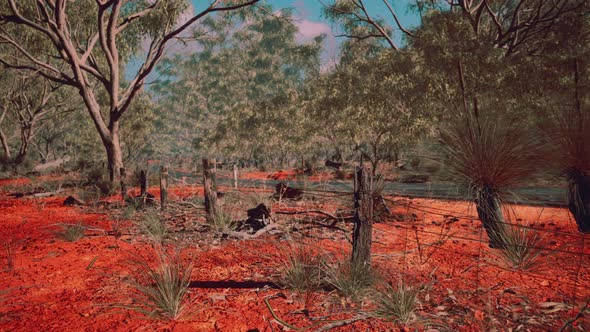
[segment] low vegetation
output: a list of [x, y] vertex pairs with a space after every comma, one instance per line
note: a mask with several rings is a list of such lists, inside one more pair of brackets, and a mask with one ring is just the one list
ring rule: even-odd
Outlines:
[[131, 310], [134, 310], [153, 318], [176, 319], [186, 312], [186, 302], [192, 269], [192, 265], [183, 263], [180, 257], [174, 256], [172, 257], [164, 253], [158, 253], [156, 256], [156, 266], [152, 268], [152, 263], [150, 259], [139, 257], [132, 260], [133, 265], [135, 268], [135, 274], [131, 285], [135, 291], [132, 304], [125, 307]]

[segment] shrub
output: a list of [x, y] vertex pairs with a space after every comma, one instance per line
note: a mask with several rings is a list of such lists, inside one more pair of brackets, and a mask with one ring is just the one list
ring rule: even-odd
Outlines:
[[461, 113], [441, 132], [440, 141], [446, 161], [445, 169], [455, 180], [468, 186], [473, 194], [475, 199], [478, 215], [484, 226], [490, 239], [490, 246], [498, 248], [502, 246], [501, 242], [504, 218], [501, 209], [501, 197], [508, 188], [516, 186], [531, 178], [538, 168], [537, 164], [530, 161], [538, 159], [542, 154], [542, 143], [526, 130], [526, 123], [500, 113], [483, 115], [475, 108], [474, 113]]

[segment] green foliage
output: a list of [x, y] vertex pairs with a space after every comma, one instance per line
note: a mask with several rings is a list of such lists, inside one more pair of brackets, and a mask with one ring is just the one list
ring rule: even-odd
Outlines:
[[509, 266], [516, 270], [530, 270], [540, 266], [545, 255], [542, 243], [543, 238], [537, 230], [532, 229], [525, 225], [506, 225], [501, 235], [503, 245], [496, 254]]
[[[205, 20], [202, 28], [209, 31], [207, 39], [200, 40], [200, 46], [204, 48], [203, 52], [182, 57], [178, 56], [164, 62], [160, 69], [166, 79], [159, 82], [155, 89], [162, 96], [161, 109], [162, 122], [174, 123], [175, 127], [163, 128], [161, 136], [170, 137], [161, 140], [172, 144], [164, 150], [180, 154], [186, 151], [208, 154], [222, 153], [227, 157], [253, 158], [270, 155], [285, 156], [299, 152], [304, 148], [305, 138], [301, 133], [303, 112], [295, 103], [306, 81], [317, 74], [319, 67], [319, 57], [321, 38], [302, 44], [296, 42], [297, 29], [290, 18], [290, 11], [282, 11], [280, 17], [257, 11], [243, 10], [238, 12], [211, 17]], [[176, 126], [183, 123], [187, 126]], [[269, 7], [265, 7], [269, 11], [273, 10]], [[192, 142], [193, 146], [186, 145]]]
[[162, 220], [157, 211], [152, 209], [147, 211], [141, 220], [141, 227], [144, 233], [156, 244], [162, 244], [168, 235], [169, 233], [168, 229], [164, 220]]
[[184, 264], [179, 257], [171, 257], [164, 253], [160, 253], [157, 258], [158, 260], [156, 267], [152, 267], [147, 259], [139, 257], [132, 261], [137, 269], [132, 285], [136, 292], [133, 298], [133, 304], [125, 308], [137, 311], [153, 318], [159, 318], [176, 319], [186, 312], [186, 300], [191, 276], [192, 268], [191, 264]]
[[283, 250], [284, 255], [282, 264], [277, 273], [277, 278], [278, 284], [286, 288], [294, 291], [300, 296], [309, 291], [318, 291], [323, 285], [325, 276], [324, 269], [326, 265], [325, 258], [321, 255], [314, 253], [310, 248], [302, 246], [290, 246]]
[[59, 224], [60, 230], [55, 232], [56, 237], [69, 242], [75, 242], [84, 237], [87, 227], [81, 223], [75, 224]]
[[503, 190], [524, 183], [532, 177], [538, 168], [537, 164], [530, 161], [541, 159], [543, 144], [524, 130], [526, 124], [505, 114], [487, 114], [480, 116], [462, 113], [460, 117], [449, 123], [447, 127], [441, 132], [440, 142], [444, 160], [445, 170], [457, 180], [475, 188], [492, 188], [496, 190]]
[[355, 264], [349, 259], [345, 259], [330, 266], [325, 266], [325, 271], [326, 275], [325, 280], [326, 286], [335, 290], [344, 298], [355, 302], [360, 300], [368, 294], [377, 279], [375, 272], [371, 267], [360, 263]]
[[220, 212], [212, 216], [209, 225], [215, 230], [219, 232], [224, 233], [235, 230], [238, 224], [232, 220], [231, 214], [221, 211]]
[[390, 321], [398, 325], [408, 326], [417, 321], [418, 317], [416, 313], [418, 302], [418, 290], [400, 281], [396, 287], [389, 284], [384, 284], [379, 288], [374, 296], [374, 300], [377, 306], [373, 313], [374, 317]]

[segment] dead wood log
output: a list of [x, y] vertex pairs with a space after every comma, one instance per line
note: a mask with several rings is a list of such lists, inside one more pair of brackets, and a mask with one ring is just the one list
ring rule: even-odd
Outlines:
[[248, 232], [232, 231], [228, 232], [227, 235], [229, 237], [241, 239], [254, 239], [259, 237], [263, 235], [272, 230], [275, 230], [279, 228], [279, 224], [274, 223], [276, 224], [270, 224], [259, 230], [256, 233], [252, 234], [246, 233]]
[[325, 161], [325, 166], [327, 167], [334, 168], [336, 170], [340, 170], [343, 165], [343, 163], [339, 162], [334, 162], [328, 159], [328, 160]]
[[76, 206], [74, 205], [82, 206], [86, 205], [86, 202], [74, 196], [68, 196], [63, 203], [64, 206]]

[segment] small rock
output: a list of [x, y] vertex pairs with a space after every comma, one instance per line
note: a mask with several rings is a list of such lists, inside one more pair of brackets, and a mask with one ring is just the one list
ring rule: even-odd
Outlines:
[[545, 280], [541, 281], [540, 285], [544, 287], [548, 287], [550, 285], [549, 281]]

